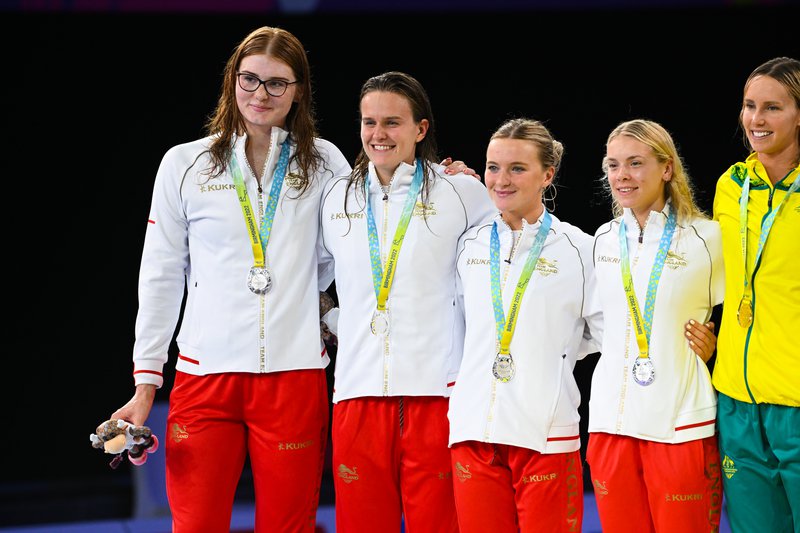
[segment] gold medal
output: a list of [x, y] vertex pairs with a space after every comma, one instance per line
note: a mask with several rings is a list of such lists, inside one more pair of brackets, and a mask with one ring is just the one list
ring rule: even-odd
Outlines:
[[738, 309], [737, 314], [738, 321], [741, 327], [745, 328], [749, 328], [752, 323], [753, 319], [753, 314], [752, 305], [750, 299], [744, 296], [740, 302]]

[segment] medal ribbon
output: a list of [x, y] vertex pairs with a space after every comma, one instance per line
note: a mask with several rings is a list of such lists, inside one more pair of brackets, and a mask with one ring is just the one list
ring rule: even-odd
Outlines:
[[[743, 181], [740, 201], [739, 232], [740, 236], [744, 266], [744, 299], [751, 300], [751, 296], [750, 277], [747, 273], [747, 224], [748, 214], [747, 207], [749, 198], [750, 180], [749, 172], [747, 172]], [[800, 175], [799, 173], [783, 198], [776, 208], [771, 211], [763, 220], [754, 264], [754, 270], [759, 260], [769, 233], [776, 217], [784, 201], [794, 192], [800, 187]]]
[[385, 267], [382, 267], [379, 242], [377, 229], [370, 201], [369, 186], [369, 175], [365, 181], [365, 192], [367, 207], [368, 237], [372, 270], [373, 283], [377, 301], [377, 310], [385, 311], [389, 292], [392, 284], [397, 262], [401, 248], [423, 180], [423, 167], [421, 159], [417, 159], [415, 173], [410, 186], [402, 213], [396, 229]]
[[676, 214], [674, 209], [670, 208], [666, 225], [662, 234], [650, 276], [646, 297], [644, 315], [641, 314], [635, 292], [631, 273], [624, 219], [620, 219], [619, 237], [621, 252], [621, 267], [622, 279], [628, 305], [636, 331], [636, 338], [639, 349], [639, 359], [645, 359], [649, 358], [649, 342], [654, 309], [654, 305], [657, 289], [667, 254], [676, 225]]
[[509, 354], [510, 344], [519, 314], [519, 307], [523, 296], [536, 265], [552, 222], [551, 214], [545, 210], [543, 220], [536, 235], [517, 283], [509, 309], [507, 322], [504, 315], [501, 289], [500, 284], [500, 262], [499, 255], [500, 247], [496, 220], [493, 224], [490, 243], [490, 276], [492, 300], [494, 311], [498, 341], [500, 345], [499, 353], [504, 355]]
[[260, 231], [256, 227], [256, 221], [246, 187], [241, 169], [234, 154], [231, 154], [230, 169], [244, 217], [253, 250], [254, 262], [256, 267], [265, 267], [265, 252], [269, 239], [277, 203], [288, 165], [289, 155], [289, 143], [287, 138], [282, 144], [279, 160], [273, 176], [273, 180]]

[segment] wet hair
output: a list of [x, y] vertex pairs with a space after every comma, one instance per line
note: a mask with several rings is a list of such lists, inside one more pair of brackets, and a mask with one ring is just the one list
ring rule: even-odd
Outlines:
[[[783, 86], [794, 101], [796, 107], [800, 110], [800, 62], [796, 59], [788, 57], [776, 57], [760, 65], [754, 69], [748, 77], [744, 85], [743, 94], [744, 96], [752, 83], [756, 78], [763, 76], [771, 77]], [[753, 151], [746, 134], [746, 129], [742, 122], [744, 107], [743, 103], [739, 116], [739, 124], [743, 132], [743, 140], [746, 148], [751, 152]], [[798, 128], [798, 145], [800, 145], [800, 128]], [[800, 163], [800, 161], [795, 161], [795, 163]], [[800, 158], [800, 152], [797, 157]]]
[[[545, 169], [553, 167], [555, 171], [553, 178], [542, 193], [544, 204], [553, 203], [556, 195], [555, 183], [564, 153], [564, 148], [562, 143], [554, 139], [551, 133], [543, 123], [537, 120], [525, 118], [515, 118], [505, 121], [492, 135], [489, 140], [502, 139], [511, 139], [528, 141], [534, 144], [537, 148], [539, 159]], [[553, 211], [552, 207], [548, 210]]]
[[[696, 205], [691, 179], [679, 155], [671, 135], [663, 126], [653, 121], [642, 119], [637, 119], [620, 123], [609, 135], [606, 146], [614, 139], [619, 136], [628, 136], [650, 147], [659, 162], [663, 163], [672, 162], [672, 172], [671, 179], [665, 183], [665, 196], [671, 203], [679, 223], [694, 217], [709, 217]], [[612, 199], [612, 209], [614, 216], [620, 216], [624, 209], [611, 194], [611, 190], [607, 175], [608, 171], [607, 165], [604, 159], [603, 167], [604, 177], [604, 187]]]
[[[425, 203], [430, 189], [429, 174], [432, 170], [431, 164], [438, 162], [438, 149], [435, 136], [434, 120], [429, 97], [420, 82], [410, 75], [402, 72], [391, 71], [369, 78], [363, 85], [360, 92], [359, 103], [368, 94], [374, 92], [387, 92], [401, 96], [409, 103], [415, 124], [427, 119], [429, 126], [425, 137], [415, 145], [415, 158], [421, 159], [423, 167], [423, 180], [421, 201]], [[354, 165], [347, 187], [348, 191], [354, 186], [359, 190], [363, 190], [364, 184], [368, 171], [369, 160], [362, 146]]]
[[297, 101], [293, 103], [286, 120], [286, 129], [289, 133], [289, 137], [296, 147], [291, 159], [299, 170], [303, 181], [301, 192], [308, 188], [308, 180], [323, 162], [314, 142], [317, 132], [312, 96], [309, 62], [303, 45], [293, 34], [280, 28], [264, 26], [253, 31], [237, 45], [225, 66], [221, 91], [216, 108], [206, 123], [206, 133], [214, 137], [209, 150], [212, 163], [210, 176], [217, 176], [225, 171], [231, 157], [233, 136], [245, 134], [246, 130], [244, 121], [236, 102], [237, 73], [243, 58], [254, 55], [264, 54], [285, 64], [291, 68], [297, 80]]

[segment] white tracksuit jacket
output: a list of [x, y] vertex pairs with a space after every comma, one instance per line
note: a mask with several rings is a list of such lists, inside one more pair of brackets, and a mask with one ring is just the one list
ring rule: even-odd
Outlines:
[[[324, 368], [329, 362], [319, 335], [319, 302], [316, 249], [320, 195], [324, 183], [351, 170], [347, 161], [334, 144], [319, 138], [315, 142], [326, 163], [310, 180], [310, 187], [298, 199], [291, 174], [294, 166], [290, 164], [278, 203], [266, 255], [274, 278], [272, 290], [263, 297], [250, 292], [245, 281], [254, 261], [251, 244], [233, 180], [228, 171], [211, 180], [201, 173], [209, 168], [209, 137], [173, 147], [163, 157], [156, 177], [139, 278], [139, 308], [133, 357], [135, 383], [163, 384], [162, 370], [179, 316], [185, 289], [189, 291], [177, 341], [180, 352], [176, 369], [194, 375], [228, 372], [271, 372], [287, 370]], [[259, 198], [256, 180], [245, 161], [245, 136], [235, 140], [235, 152], [244, 176], [251, 204], [258, 215], [259, 228], [283, 140], [289, 135], [283, 129], [273, 128], [271, 149], [262, 180], [263, 195]]]
[[[679, 222], [674, 233], [657, 290], [649, 348], [655, 371], [655, 381], [644, 387], [634, 381], [631, 372], [639, 351], [624, 291], [620, 265], [619, 218], [604, 224], [596, 231], [594, 257], [600, 301], [605, 317], [605, 331], [601, 356], [593, 374], [590, 399], [589, 431], [623, 435], [664, 443], [679, 443], [711, 436], [715, 433], [716, 398], [707, 366], [691, 349], [685, 336], [685, 323], [691, 318], [703, 324], [710, 316], [713, 306], [722, 302], [724, 291], [724, 275], [720, 229], [716, 222], [698, 218], [687, 222]], [[663, 212], [651, 212], [642, 232], [630, 209], [624, 211], [631, 270], [638, 304], [643, 313], [648, 285], [655, 257], [667, 218], [669, 203]]]
[[[345, 214], [346, 176], [329, 183], [323, 195], [320, 213], [321, 228], [320, 262], [330, 262], [321, 268], [320, 281], [324, 283], [335, 276], [339, 308], [337, 331], [338, 336], [333, 401], [372, 396], [449, 396], [461, 356], [462, 346], [455, 304], [455, 254], [459, 237], [469, 228], [490, 216], [494, 209], [484, 185], [474, 177], [461, 174], [450, 176], [443, 174], [444, 166], [434, 165], [435, 170], [426, 204], [422, 204], [420, 192], [400, 251], [387, 304], [392, 323], [387, 341], [370, 333], [370, 323], [377, 301], [373, 285], [367, 225], [367, 211], [362, 187], [358, 192], [351, 188]], [[371, 162], [369, 192], [384, 264], [403, 209], [416, 166], [402, 163], [395, 172], [386, 200]]]
[[[459, 287], [466, 324], [465, 349], [460, 371], [449, 403], [450, 445], [469, 440], [518, 446], [544, 453], [562, 453], [580, 450], [579, 413], [580, 393], [573, 375], [576, 360], [599, 350], [599, 338], [602, 334], [602, 318], [596, 301], [595, 282], [591, 255], [592, 237], [579, 229], [554, 217], [536, 266], [520, 304], [519, 315], [510, 348], [517, 372], [511, 381], [504, 383], [495, 379], [491, 371], [498, 347], [490, 280], [490, 240], [492, 222], [472, 229], [461, 239], [457, 260]], [[506, 318], [517, 283], [543, 217], [531, 224], [523, 220], [523, 228], [515, 246], [511, 228], [496, 215], [500, 247], [500, 271], [504, 314]]]

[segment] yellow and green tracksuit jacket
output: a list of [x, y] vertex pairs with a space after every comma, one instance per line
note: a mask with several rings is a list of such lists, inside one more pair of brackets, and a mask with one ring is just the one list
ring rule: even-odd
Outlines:
[[[714, 219], [720, 223], [726, 275], [723, 312], [717, 347], [717, 358], [713, 375], [713, 385], [720, 392], [742, 402], [800, 406], [800, 190], [786, 198], [788, 189], [800, 172], [800, 167], [795, 168], [773, 187], [764, 168], [754, 153], [745, 160], [730, 167], [718, 180], [714, 202]], [[747, 268], [745, 272], [739, 222], [740, 200], [744, 177], [749, 174], [750, 178], [747, 224]], [[753, 300], [753, 322], [749, 328], [742, 328], [737, 321], [737, 310], [744, 291], [745, 273], [751, 277]], [[767, 215], [780, 205], [780, 210], [775, 218], [758, 263], [756, 257], [762, 223]]]

